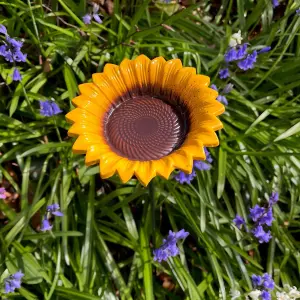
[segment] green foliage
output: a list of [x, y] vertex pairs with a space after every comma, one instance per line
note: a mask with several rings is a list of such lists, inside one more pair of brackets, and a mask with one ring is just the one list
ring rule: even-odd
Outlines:
[[[24, 79], [17, 84], [7, 79], [12, 67], [6, 62], [0, 65], [2, 80], [0, 88], [0, 179], [19, 195], [17, 212], [0, 200], [0, 209], [8, 220], [0, 227], [0, 281], [20, 268], [26, 273], [16, 299], [230, 299], [229, 289], [236, 289], [246, 293], [252, 290], [250, 275], [265, 272], [272, 273], [278, 291], [285, 284], [300, 286], [299, 220], [300, 216], [300, 142], [300, 87], [300, 19], [294, 12], [300, 5], [300, 1], [285, 1], [274, 11], [270, 1], [223, 0], [220, 7], [217, 1], [189, 1], [186, 10], [175, 4], [164, 4], [147, 0], [114, 0], [114, 13], [110, 15], [103, 10], [104, 24], [83, 25], [82, 17], [90, 7], [86, 0], [20, 1], [1, 1], [2, 14], [0, 22], [6, 26], [11, 36], [24, 38], [24, 50], [28, 55], [27, 62], [19, 65]], [[185, 66], [195, 66], [198, 72], [208, 75], [217, 86], [225, 85], [216, 75], [221, 67], [230, 36], [239, 30], [248, 38], [252, 47], [273, 46], [271, 51], [259, 57], [256, 68], [245, 73], [235, 72], [229, 80], [236, 86], [227, 98], [230, 103], [221, 118], [225, 128], [219, 132], [220, 146], [210, 150], [214, 160], [212, 169], [198, 173], [192, 185], [181, 185], [173, 180], [154, 179], [154, 193], [143, 187], [134, 179], [123, 186], [116, 176], [108, 180], [99, 179], [99, 167], [85, 167], [83, 157], [71, 153], [72, 140], [67, 137], [68, 126], [62, 114], [49, 118], [40, 116], [38, 100], [55, 99], [65, 114], [72, 109], [71, 99], [78, 93], [78, 84], [90, 81], [92, 73], [101, 72], [106, 62], [118, 64], [126, 57], [131, 59], [142, 53], [152, 58], [161, 55], [167, 59], [180, 58]], [[280, 203], [274, 207], [273, 238], [269, 244], [260, 245], [233, 226], [232, 220], [237, 212], [246, 219], [250, 207], [263, 202], [274, 189], [280, 192]], [[190, 232], [190, 236], [181, 248], [180, 256], [161, 264], [154, 262], [152, 256], [153, 245], [159, 245], [169, 229], [178, 230], [182, 228]], [[46, 205], [54, 202], [59, 203], [65, 216], [55, 221], [52, 233], [41, 233], [30, 217], [40, 219]], [[157, 205], [152, 216], [151, 198]], [[169, 289], [163, 287], [163, 281], [169, 283]]]

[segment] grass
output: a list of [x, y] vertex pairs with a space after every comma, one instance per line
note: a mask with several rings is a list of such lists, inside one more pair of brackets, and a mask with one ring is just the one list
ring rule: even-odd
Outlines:
[[[10, 274], [22, 269], [25, 274], [22, 287], [7, 297], [13, 299], [230, 299], [229, 289], [239, 290], [243, 294], [252, 290], [251, 274], [271, 273], [276, 283], [275, 291], [281, 291], [284, 284], [300, 287], [300, 253], [299, 248], [300, 196], [300, 109], [300, 19], [294, 12], [300, 5], [300, 1], [284, 1], [274, 10], [270, 0], [252, 1], [237, 0], [209, 1], [188, 1], [186, 9], [176, 11], [180, 5], [165, 5], [143, 0], [114, 0], [113, 14], [103, 10], [104, 24], [83, 25], [82, 18], [89, 6], [86, 0], [16, 1], [0, 2], [2, 13], [0, 23], [7, 26], [10, 36], [24, 38], [24, 50], [28, 55], [27, 63], [19, 64], [24, 79], [16, 85], [8, 76], [12, 71], [12, 66], [3, 60], [0, 66], [1, 79], [0, 94], [0, 182], [11, 195], [7, 201], [0, 201], [0, 283]], [[153, 182], [154, 190], [151, 194], [134, 179], [123, 185], [117, 176], [105, 181], [99, 178], [99, 166], [85, 168], [83, 156], [71, 154], [73, 139], [67, 137], [68, 125], [63, 115], [72, 109], [71, 101], [78, 93], [78, 84], [90, 81], [92, 73], [101, 72], [106, 62], [118, 64], [126, 57], [131, 59], [142, 53], [152, 58], [161, 55], [167, 59], [180, 58], [185, 66], [193, 66], [200, 72], [211, 77], [212, 82], [221, 87], [227, 83], [216, 76], [223, 65], [223, 55], [226, 50], [230, 36], [240, 29], [252, 47], [272, 46], [271, 52], [260, 56], [255, 69], [245, 72], [234, 72], [228, 81], [234, 84], [234, 89], [228, 96], [229, 105], [221, 118], [225, 128], [219, 132], [220, 147], [209, 149], [214, 159], [212, 170], [198, 173], [192, 185], [180, 185], [176, 181], [157, 178]], [[263, 202], [275, 189], [280, 195], [280, 202], [274, 207], [273, 238], [268, 244], [260, 244], [231, 224], [236, 212], [246, 218], [250, 207]], [[191, 233], [181, 248], [180, 256], [161, 264], [153, 261], [152, 252], [154, 244], [159, 246], [170, 228], [175, 231], [183, 228]], [[46, 205], [54, 202], [59, 203], [65, 216], [55, 220], [52, 233], [42, 233], [37, 230]], [[54, 98], [64, 113], [51, 118], [40, 116], [38, 100]], [[156, 205], [153, 218], [150, 201], [151, 196]]]

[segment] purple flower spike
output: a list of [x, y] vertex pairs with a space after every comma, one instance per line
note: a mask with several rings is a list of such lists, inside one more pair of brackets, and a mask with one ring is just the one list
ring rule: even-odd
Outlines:
[[204, 147], [204, 151], [206, 156], [206, 160], [208, 163], [212, 163], [213, 161], [213, 160], [210, 153], [207, 149], [208, 148]]
[[165, 261], [170, 257], [171, 257], [175, 256], [179, 254], [179, 250], [176, 243], [180, 239], [184, 239], [190, 234], [183, 229], [178, 232], [173, 232], [170, 230], [167, 238], [163, 240], [163, 243], [161, 247], [153, 251], [154, 257], [154, 261], [159, 261], [157, 262]]
[[89, 14], [87, 14], [83, 16], [82, 19], [84, 23], [84, 24], [89, 25], [87, 24], [91, 24], [92, 16]]
[[260, 296], [262, 300], [271, 300], [271, 295], [268, 291], [264, 290], [263, 290]]
[[100, 24], [104, 23], [103, 22], [98, 14], [93, 14], [93, 17], [96, 22]]
[[223, 104], [227, 106], [228, 105], [228, 101], [226, 97], [221, 95], [220, 94], [217, 98], [218, 101]]
[[218, 91], [218, 89], [215, 84], [213, 84], [209, 87], [212, 89], [216, 91]]
[[271, 197], [270, 195], [269, 202], [270, 206], [272, 206], [278, 202], [279, 198], [279, 193], [277, 192], [272, 192]]
[[264, 208], [259, 206], [260, 205], [256, 205], [252, 208], [250, 208], [250, 215], [251, 219], [255, 222], [264, 214], [265, 210]]
[[279, 1], [277, 0], [272, 0], [273, 8], [277, 8], [275, 7], [279, 6]]
[[231, 47], [233, 48], [231, 48], [225, 53], [224, 58], [225, 62], [229, 63], [229, 62], [237, 60], [237, 50], [236, 52], [235, 48]]
[[197, 169], [201, 171], [205, 171], [210, 170], [211, 166], [205, 162], [204, 161], [200, 161], [200, 160], [198, 161], [194, 161], [194, 165], [193, 165], [195, 169]]
[[266, 53], [270, 51], [272, 49], [270, 48], [272, 47], [268, 46], [266, 47], [265, 47], [258, 51], [258, 54]]
[[10, 44], [11, 47], [16, 48], [13, 50], [17, 51], [15, 50], [21, 50], [19, 49], [23, 46], [23, 42], [16, 40], [15, 39], [10, 37], [7, 34], [6, 39], [7, 43]]
[[191, 174], [187, 174], [181, 171], [179, 171], [179, 173], [174, 176], [174, 179], [180, 183], [181, 184], [186, 183], [190, 184], [192, 180], [196, 177], [196, 172], [194, 171], [193, 170]]
[[53, 230], [52, 229], [52, 227], [54, 226], [50, 225], [50, 223], [46, 216], [45, 216], [43, 220], [42, 221], [41, 227], [40, 229], [42, 232], [47, 231]]
[[6, 191], [5, 188], [1, 187], [3, 188], [0, 188], [0, 199], [6, 199], [6, 193], [5, 195]]
[[224, 87], [224, 88], [222, 92], [223, 94], [227, 94], [231, 92], [234, 86], [234, 85], [230, 83], [228, 84]]
[[227, 68], [223, 69], [222, 68], [219, 72], [219, 76], [221, 79], [225, 79], [229, 77], [229, 69]]
[[246, 70], [254, 68], [254, 65], [256, 61], [257, 57], [257, 51], [253, 51], [253, 53], [247, 55], [247, 57], [243, 60], [239, 61], [238, 64], [237, 64], [240, 69], [246, 71]]
[[255, 288], [261, 286], [263, 281], [262, 282], [262, 277], [258, 275], [253, 274], [251, 277], [252, 283]]
[[40, 105], [40, 113], [42, 116], [51, 117], [51, 116], [59, 114], [61, 112], [62, 112], [56, 103], [52, 101], [47, 100], [45, 101], [39, 101]]
[[56, 203], [53, 204], [48, 206], [47, 206], [46, 210], [53, 215], [60, 217], [64, 216], [64, 214], [63, 213], [58, 210], [60, 210], [60, 206]]
[[263, 286], [268, 289], [273, 290], [275, 286], [275, 284], [271, 276], [267, 273], [266, 273], [262, 276], [263, 282]]
[[21, 271], [19, 271], [14, 274], [10, 276], [5, 279], [4, 280], [4, 293], [7, 294], [15, 291], [16, 288], [20, 288], [21, 286], [21, 280], [24, 275]]
[[246, 56], [247, 52], [247, 49], [248, 45], [249, 44], [245, 43], [239, 46], [237, 51], [236, 58], [238, 60], [242, 59]]
[[296, 10], [296, 15], [299, 16], [300, 16], [300, 8]]
[[233, 221], [238, 228], [241, 229], [242, 225], [245, 225], [245, 221], [243, 217], [242, 217], [237, 214], [235, 218], [234, 217]]
[[7, 35], [7, 31], [6, 27], [2, 24], [0, 24], [0, 33], [6, 35]]
[[260, 225], [264, 225], [271, 226], [274, 219], [273, 218], [272, 208], [271, 208], [259, 219], [258, 224]]
[[22, 77], [18, 69], [16, 67], [13, 72], [13, 73], [12, 77], [14, 81], [21, 81], [22, 79]]
[[260, 225], [257, 226], [257, 227], [252, 230], [253, 235], [258, 239], [259, 243], [270, 242], [268, 241], [272, 238], [271, 233], [270, 231], [266, 232], [264, 230], [262, 226]]

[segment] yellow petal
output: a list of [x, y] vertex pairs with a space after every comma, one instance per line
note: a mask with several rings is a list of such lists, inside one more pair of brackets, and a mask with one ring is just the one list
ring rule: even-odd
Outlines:
[[180, 149], [192, 156], [194, 160], [204, 160], [205, 158], [205, 153], [203, 147], [203, 142], [198, 138], [190, 138], [188, 135], [184, 143], [181, 147]]
[[177, 150], [169, 155], [169, 156], [172, 160], [174, 165], [174, 168], [177, 168], [185, 172], [190, 174], [192, 172], [193, 164], [193, 160], [192, 156], [185, 152], [181, 151], [181, 149], [179, 149]]
[[133, 176], [138, 164], [138, 162], [129, 160], [125, 158], [124, 158], [118, 162], [117, 171], [122, 182], [125, 183], [130, 180]]
[[147, 94], [148, 91], [149, 93], [149, 73], [150, 59], [144, 55], [139, 55], [133, 62], [133, 66], [135, 70], [137, 84], [139, 87], [139, 89], [141, 94]]
[[87, 97], [83, 95], [82, 95], [73, 99], [72, 102], [76, 107], [84, 109], [90, 113], [94, 115], [99, 118], [99, 116], [102, 117], [107, 111], [108, 107], [104, 105], [103, 101], [97, 100], [97, 98], [92, 99]]
[[131, 97], [135, 96], [139, 94], [139, 90], [137, 85], [136, 78], [134, 70], [134, 65], [133, 61], [127, 60], [129, 59], [125, 59], [121, 62], [120, 67], [121, 75], [124, 82], [126, 84], [127, 90]]
[[102, 137], [98, 135], [90, 133], [85, 133], [87, 134], [81, 135], [76, 139], [76, 140], [72, 148], [74, 153], [81, 154], [85, 153], [90, 146], [96, 144], [103, 144], [103, 142], [104, 142]]
[[158, 160], [152, 161], [153, 167], [157, 174], [165, 178], [167, 180], [174, 169], [173, 163], [172, 159], [171, 159], [167, 156], [168, 157], [164, 157]]
[[219, 140], [216, 134], [212, 129], [205, 127], [199, 127], [197, 131], [192, 135], [192, 134], [188, 136], [187, 140], [189, 143], [190, 139], [191, 141], [195, 139], [201, 141], [205, 147], [215, 147], [219, 145]]
[[85, 160], [85, 164], [88, 166], [98, 163], [100, 159], [100, 157], [102, 153], [108, 153], [106, 152], [110, 151], [110, 147], [108, 145], [104, 144], [96, 144], [89, 146], [87, 150]]
[[116, 171], [117, 165], [118, 162], [122, 159], [124, 159], [122, 157], [111, 151], [100, 155], [100, 174], [102, 179], [108, 178], [114, 175]]
[[67, 121], [72, 122], [70, 123], [79, 122], [82, 120], [84, 120], [88, 122], [89, 123], [99, 126], [101, 125], [101, 121], [99, 117], [97, 117], [94, 115], [85, 110], [80, 108], [76, 108], [67, 114], [66, 117]]
[[145, 186], [149, 185], [148, 184], [151, 180], [156, 174], [154, 169], [152, 166], [152, 162], [150, 161], [146, 161], [142, 162], [138, 162], [137, 167], [136, 171], [135, 169], [135, 174], [139, 181]]
[[191, 121], [190, 132], [198, 132], [196, 131], [200, 129], [199, 128], [207, 127], [212, 129], [214, 130], [218, 130], [223, 128], [223, 124], [222, 123], [216, 116], [209, 114], [203, 114], [199, 116], [198, 117], [198, 121], [195, 114], [194, 116], [192, 111], [191, 113]]
[[70, 129], [68, 131], [68, 135], [71, 136], [76, 136], [87, 133], [91, 133], [99, 135], [100, 134], [100, 130], [102, 131], [102, 127], [101, 130], [100, 127], [96, 125], [89, 123], [82, 123], [76, 122], [76, 123], [72, 125]]
[[173, 59], [171, 60], [166, 62], [164, 66], [162, 82], [162, 92], [166, 92], [164, 91], [170, 92], [174, 84], [174, 78], [175, 78], [178, 71], [182, 69], [182, 64], [180, 60], [178, 59]]
[[156, 58], [151, 61], [149, 70], [150, 74], [150, 82], [152, 89], [151, 91], [153, 95], [159, 95], [159, 92], [161, 88], [162, 82], [162, 76], [164, 68], [164, 66], [166, 62], [164, 58], [163, 57], [159, 57], [157, 58]]
[[210, 83], [210, 78], [208, 76], [197, 74], [199, 75], [196, 75], [190, 76], [187, 86], [187, 88], [192, 88], [197, 87], [204, 86], [208, 87]]

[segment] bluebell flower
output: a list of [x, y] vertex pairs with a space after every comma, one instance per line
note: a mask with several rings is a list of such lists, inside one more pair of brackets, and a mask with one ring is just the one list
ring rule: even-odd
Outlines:
[[190, 234], [183, 229], [178, 232], [173, 232], [170, 230], [167, 238], [163, 240], [163, 243], [161, 247], [153, 251], [154, 257], [154, 261], [159, 261], [157, 262], [165, 261], [170, 257], [171, 257], [175, 256], [179, 254], [179, 250], [177, 246], [177, 241], [180, 239], [184, 239]]
[[60, 217], [64, 216], [64, 214], [63, 213], [58, 210], [60, 210], [60, 206], [58, 204], [54, 203], [55, 204], [49, 205], [47, 206], [46, 210], [53, 215]]
[[258, 224], [260, 225], [264, 225], [271, 226], [274, 219], [273, 218], [272, 208], [269, 208], [266, 213], [264, 213], [262, 217], [258, 220]]
[[277, 203], [279, 199], [279, 195], [278, 192], [272, 192], [272, 193], [269, 199], [269, 205], [272, 206]]
[[1, 187], [0, 190], [0, 199], [6, 199], [6, 192], [5, 188]]
[[229, 62], [237, 60], [237, 53], [236, 49], [232, 47], [233, 48], [231, 48], [224, 54], [224, 58], [225, 62], [229, 63]]
[[256, 61], [257, 57], [257, 52], [256, 50], [249, 54], [248, 54], [246, 58], [238, 62], [237, 64], [239, 68], [245, 71], [249, 69], [255, 68], [254, 67], [254, 65]]
[[4, 289], [4, 293], [7, 294], [15, 291], [16, 288], [20, 288], [21, 287], [21, 283], [22, 277], [25, 275], [20, 271], [19, 271], [14, 274], [10, 276], [5, 279], [4, 280], [4, 284], [5, 288]]
[[190, 184], [192, 180], [196, 177], [196, 172], [193, 170], [191, 174], [187, 174], [182, 171], [179, 171], [174, 177], [174, 179], [180, 183], [181, 184], [186, 183]]
[[247, 52], [248, 44], [246, 43], [243, 44], [238, 47], [238, 48], [236, 56], [236, 60], [238, 60], [242, 59], [246, 56]]
[[255, 275], [254, 273], [251, 277], [252, 283], [254, 287], [258, 287], [262, 285], [263, 281], [261, 276], [259, 275]]
[[277, 0], [272, 0], [273, 8], [277, 7], [278, 5], [279, 7], [279, 1]]
[[299, 7], [296, 11], [296, 15], [300, 16], [300, 9]]
[[225, 79], [229, 77], [229, 69], [227, 68], [223, 69], [222, 68], [219, 72], [219, 76], [221, 79]]
[[241, 229], [242, 225], [245, 225], [245, 221], [244, 218], [237, 214], [235, 218], [234, 217], [233, 221], [238, 228]]
[[89, 25], [87, 24], [91, 24], [92, 16], [89, 14], [87, 14], [83, 16], [82, 19], [84, 23], [84, 24]]
[[44, 231], [48, 231], [52, 230], [53, 226], [50, 223], [46, 215], [45, 215], [43, 220], [42, 221], [41, 227], [40, 230], [44, 232]]
[[260, 225], [259, 225], [253, 229], [252, 232], [254, 236], [258, 239], [259, 243], [270, 242], [268, 241], [272, 238], [271, 233], [270, 231], [266, 232], [264, 230], [262, 226]]
[[218, 91], [218, 89], [215, 84], [211, 84], [211, 86], [210, 86], [213, 90]]
[[14, 81], [21, 81], [22, 79], [22, 77], [18, 69], [16, 68], [15, 67], [13, 73], [12, 77]]
[[0, 33], [6, 35], [7, 35], [7, 31], [6, 27], [2, 24], [0, 24]]
[[211, 166], [204, 161], [199, 160], [195, 160], [197, 161], [194, 161], [193, 165], [194, 169], [197, 169], [201, 171], [205, 171], [210, 170]]
[[265, 212], [265, 209], [264, 208], [259, 206], [260, 205], [256, 205], [252, 208], [250, 208], [250, 215], [251, 219], [255, 222], [259, 220], [258, 219], [262, 217], [262, 216]]
[[219, 95], [217, 98], [218, 101], [223, 104], [227, 106], [228, 105], [228, 101], [226, 97], [222, 95]]
[[43, 116], [50, 117], [54, 115], [56, 115], [62, 112], [58, 106], [54, 101], [47, 100], [45, 101], [39, 101], [40, 105], [40, 114]]
[[272, 47], [268, 46], [266, 47], [265, 47], [258, 51], [258, 54], [266, 53], [270, 51], [272, 49], [270, 48]]
[[210, 153], [207, 149], [208, 148], [204, 147], [204, 150], [206, 158], [205, 160], [209, 163], [212, 163], [213, 161], [213, 159]]
[[261, 299], [264, 300], [271, 300], [271, 295], [268, 291], [264, 290], [263, 290], [260, 295]]
[[271, 276], [272, 275], [270, 275], [267, 273], [266, 273], [262, 276], [263, 282], [263, 284], [264, 288], [268, 289], [273, 290], [275, 286], [275, 284]]
[[229, 83], [223, 88], [223, 89], [222, 93], [225, 94], [227, 94], [231, 92], [234, 86], [233, 84]]

